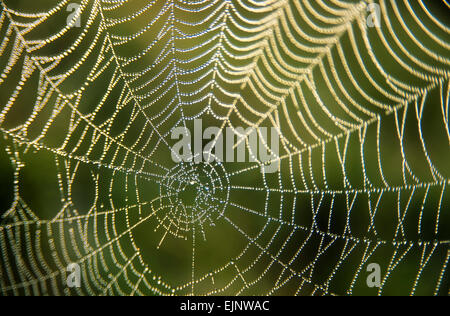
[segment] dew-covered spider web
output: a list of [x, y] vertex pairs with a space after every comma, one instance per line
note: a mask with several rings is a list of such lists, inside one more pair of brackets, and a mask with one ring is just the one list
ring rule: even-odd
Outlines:
[[[450, 133], [449, 129], [450, 63], [450, 9], [447, 0], [394, 1], [318, 0], [84, 0], [1, 0], [0, 19], [0, 295], [328, 295], [375, 294], [449, 295], [450, 226]], [[177, 126], [192, 128], [195, 119], [202, 119], [203, 125], [222, 128], [275, 127], [280, 135], [279, 172], [261, 173], [262, 162], [236, 163], [175, 163], [170, 154], [175, 143], [170, 132]], [[81, 288], [67, 286], [68, 265], [80, 265]], [[379, 287], [368, 286], [368, 267], [375, 263], [382, 269]], [[248, 134], [240, 139], [249, 148]]]

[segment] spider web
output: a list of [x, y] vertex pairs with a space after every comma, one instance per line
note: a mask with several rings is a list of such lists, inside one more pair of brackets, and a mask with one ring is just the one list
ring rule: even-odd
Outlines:
[[[4, 295], [254, 295], [449, 294], [450, 225], [449, 158], [450, 31], [446, 3], [437, 1], [245, 0], [151, 1], [83, 0], [74, 18], [80, 18], [81, 28], [67, 22], [69, 1], [0, 1], [0, 103], [2, 210], [0, 233], [0, 292]], [[226, 128], [275, 127], [281, 136], [280, 170], [273, 174], [260, 173], [263, 163], [173, 163], [171, 130], [182, 125], [192, 129], [194, 119], [202, 118], [204, 125]], [[374, 263], [382, 267], [382, 287], [371, 289], [366, 285], [368, 265]], [[81, 266], [82, 287], [67, 288], [67, 267], [73, 262]], [[380, 4], [381, 26], [369, 27], [368, 3]], [[249, 147], [247, 134], [242, 140]]]

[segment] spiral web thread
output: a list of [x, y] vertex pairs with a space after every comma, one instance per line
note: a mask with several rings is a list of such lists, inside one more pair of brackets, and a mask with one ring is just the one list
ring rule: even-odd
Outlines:
[[[0, 294], [5, 295], [99, 295], [314, 295], [366, 293], [367, 264], [378, 263], [382, 266], [382, 285], [372, 293], [449, 295], [450, 221], [449, 162], [450, 27], [430, 6], [436, 1], [268, 0], [147, 1], [80, 0], [80, 28], [66, 22], [70, 0], [48, 1], [37, 9], [25, 1], [0, 1], [0, 119], [2, 167], [12, 174], [8, 183], [12, 198], [2, 216], [0, 230]], [[261, 174], [261, 163], [233, 164], [215, 162], [210, 164], [175, 163], [170, 159], [173, 127], [186, 126], [200, 118], [222, 128], [275, 126], [281, 137], [279, 173]], [[79, 263], [82, 273], [82, 288], [66, 287], [67, 265]], [[381, 27], [370, 27], [368, 5], [376, 2], [381, 10]], [[39, 193], [50, 189], [46, 206], [33, 202], [32, 188]], [[26, 176], [42, 165], [50, 166], [41, 178]], [[175, 267], [175, 272], [165, 271], [162, 257]], [[449, 10], [445, 0], [439, 10]]]

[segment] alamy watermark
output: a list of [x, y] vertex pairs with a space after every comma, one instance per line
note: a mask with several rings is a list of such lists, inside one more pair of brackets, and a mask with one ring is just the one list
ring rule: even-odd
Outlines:
[[80, 288], [81, 286], [81, 269], [79, 264], [73, 263], [69, 265], [68, 265], [66, 270], [68, 274], [67, 276], [66, 283], [68, 288]]
[[381, 26], [381, 8], [379, 4], [373, 3], [367, 4], [367, 7], [366, 7], [368, 14], [366, 22], [367, 22], [367, 26], [371, 28], [380, 28]]
[[[223, 129], [216, 127], [208, 127], [203, 132], [203, 121], [197, 118], [194, 122], [194, 130], [193, 134], [187, 127], [177, 127], [172, 130], [172, 140], [179, 140], [172, 148], [172, 158], [174, 162], [212, 163], [213, 161], [224, 162], [237, 162], [241, 163], [248, 162], [261, 163], [263, 173], [274, 173], [279, 171], [280, 164], [279, 151], [280, 137], [278, 129], [273, 127], [269, 129], [265, 127], [252, 128], [252, 127], [245, 129], [241, 127], [233, 128], [228, 127]], [[209, 141], [205, 146], [204, 141]]]
[[80, 28], [81, 26], [81, 5], [76, 3], [70, 3], [67, 7], [67, 12], [71, 12], [68, 16], [66, 22], [66, 24], [70, 27], [75, 27]]
[[369, 264], [367, 268], [367, 272], [370, 273], [367, 278], [367, 286], [370, 288], [381, 288], [381, 277], [382, 277], [381, 273], [381, 269], [380, 265], [376, 263], [371, 263], [373, 264]]

